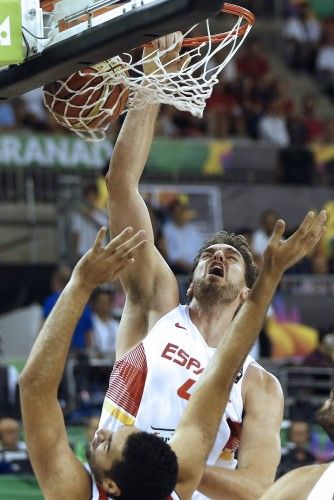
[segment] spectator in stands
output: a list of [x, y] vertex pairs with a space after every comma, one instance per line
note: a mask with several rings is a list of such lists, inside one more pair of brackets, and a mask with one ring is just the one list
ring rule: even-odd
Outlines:
[[210, 137], [215, 137], [220, 138], [227, 137], [231, 135], [239, 137], [245, 135], [245, 128], [242, 110], [238, 101], [235, 90], [231, 84], [221, 81], [218, 85], [214, 86], [212, 96], [207, 100], [206, 109], [206, 117], [208, 124], [208, 132]]
[[258, 125], [263, 113], [263, 104], [260, 98], [256, 97], [249, 96], [245, 96], [243, 100], [242, 106], [246, 123], [246, 128], [248, 136], [253, 139], [258, 139]]
[[[42, 305], [43, 309], [43, 319], [45, 320], [53, 308], [59, 297], [62, 291], [65, 287], [70, 277], [72, 271], [67, 266], [61, 265], [56, 269], [51, 278], [51, 288], [52, 292], [44, 301]], [[84, 349], [93, 345], [92, 336], [92, 331], [91, 310], [87, 306], [84, 310], [82, 315], [75, 330], [72, 342], [71, 347], [75, 349]]]
[[326, 121], [325, 125], [324, 142], [330, 144], [334, 143], [334, 118], [331, 118]]
[[269, 98], [274, 98], [279, 100], [280, 102], [281, 109], [285, 116], [290, 116], [293, 112], [295, 107], [295, 103], [290, 94], [289, 89], [289, 82], [282, 78], [277, 77], [273, 77], [269, 83], [268, 94]]
[[158, 118], [157, 127], [157, 134], [161, 136], [168, 137], [177, 137], [181, 135], [181, 132], [177, 123], [177, 118], [178, 110], [172, 106], [162, 106], [161, 111]]
[[262, 259], [263, 253], [268, 243], [271, 234], [279, 217], [278, 213], [272, 209], [268, 209], [263, 211], [260, 217], [260, 227], [256, 230], [254, 232], [252, 236], [252, 248], [254, 257], [259, 265], [263, 264], [262, 263]]
[[258, 125], [258, 138], [269, 142], [283, 148], [289, 147], [290, 139], [287, 124], [287, 120], [282, 110], [281, 101], [274, 97], [266, 106], [266, 111], [260, 119]]
[[334, 333], [328, 333], [324, 335], [323, 334], [315, 350], [310, 354], [304, 358], [303, 363], [304, 366], [324, 368], [334, 368]]
[[59, 265], [53, 273], [51, 277], [50, 286], [52, 292], [49, 296], [45, 298], [42, 305], [43, 311], [43, 319], [45, 320], [51, 311], [59, 296], [69, 280], [71, 274], [71, 270], [68, 266], [64, 265]]
[[334, 103], [334, 32], [332, 29], [327, 35], [325, 44], [321, 47], [317, 55], [316, 64], [316, 69], [320, 84], [323, 90], [329, 95]]
[[304, 147], [307, 141], [308, 132], [302, 116], [294, 109], [287, 118], [287, 128], [290, 140], [290, 144], [292, 147], [299, 146]]
[[38, 88], [22, 95], [21, 98], [24, 104], [26, 111], [26, 125], [35, 130], [36, 131], [42, 131], [48, 129], [48, 111], [44, 105], [42, 88]]
[[282, 114], [286, 119], [287, 130], [291, 145], [296, 145], [305, 144], [307, 133], [306, 126], [296, 108], [295, 102], [294, 101], [289, 94], [288, 88], [288, 83], [284, 79], [275, 77], [270, 81], [268, 89], [268, 96], [269, 100], [274, 99], [280, 102], [280, 109]]
[[296, 420], [291, 422], [289, 433], [290, 443], [289, 449], [282, 456], [277, 475], [279, 477], [292, 470], [307, 465], [315, 464], [315, 457], [313, 453], [309, 451], [310, 441], [310, 429], [309, 425], [306, 421]]
[[325, 125], [323, 121], [317, 115], [317, 97], [313, 94], [303, 94], [301, 103], [302, 119], [304, 124], [306, 128], [306, 142], [309, 143], [314, 142], [319, 140], [323, 137], [325, 130]]
[[[81, 398], [86, 401], [89, 397], [88, 388], [88, 372], [89, 358], [87, 353], [93, 345], [93, 338], [91, 312], [90, 306], [86, 305], [75, 329], [71, 344], [70, 352], [70, 356], [76, 360], [76, 365], [75, 369], [76, 377], [77, 391]], [[71, 275], [71, 270], [66, 266], [62, 265], [57, 268], [53, 274], [51, 280], [51, 288], [52, 292], [44, 301], [42, 305], [43, 311], [43, 319], [45, 320], [50, 313], [58, 299], [62, 291], [65, 287]], [[66, 379], [61, 384], [59, 396], [66, 406], [68, 397]]]
[[102, 357], [107, 357], [114, 361], [115, 357], [116, 339], [119, 323], [113, 316], [114, 295], [111, 289], [99, 288], [94, 291], [91, 298], [92, 313], [93, 335], [94, 348], [96, 349], [98, 355]]
[[20, 417], [19, 399], [18, 382], [19, 374], [17, 369], [13, 365], [5, 364], [0, 364], [0, 417], [8, 416], [16, 418]]
[[4, 102], [0, 104], [0, 130], [3, 131], [14, 129], [16, 125], [16, 119], [13, 107], [11, 103], [9, 102]]
[[241, 54], [236, 58], [237, 69], [238, 73], [241, 78], [248, 77], [254, 81], [261, 79], [269, 73], [270, 69], [270, 64], [268, 59], [264, 53], [263, 48], [259, 41], [255, 37], [247, 43], [246, 43]]
[[2, 418], [0, 421], [0, 473], [18, 473], [27, 472], [31, 473], [32, 471], [27, 452], [25, 442], [20, 440], [20, 430], [18, 422], [14, 419], [10, 418]]
[[88, 184], [83, 188], [84, 203], [82, 207], [73, 214], [72, 221], [73, 243], [75, 260], [79, 260], [92, 246], [95, 240], [97, 232], [102, 226], [108, 227], [108, 220], [107, 213], [105, 209], [98, 208], [99, 193], [96, 184]]
[[169, 214], [170, 218], [165, 223], [162, 228], [162, 234], [165, 244], [167, 258], [168, 262], [175, 274], [186, 274], [191, 270], [195, 256], [203, 243], [203, 236], [197, 226], [191, 221], [194, 217], [194, 212], [190, 210], [186, 203], [176, 198], [169, 207]]
[[319, 254], [312, 254], [311, 257], [311, 270], [312, 274], [323, 275], [327, 275], [329, 272], [329, 264], [328, 260], [325, 255]]
[[293, 13], [286, 19], [283, 31], [283, 37], [285, 41], [285, 47], [287, 62], [293, 68], [298, 70], [313, 71], [316, 51], [321, 37], [321, 26], [318, 20], [314, 17], [309, 8], [307, 0], [301, 0], [296, 7]]

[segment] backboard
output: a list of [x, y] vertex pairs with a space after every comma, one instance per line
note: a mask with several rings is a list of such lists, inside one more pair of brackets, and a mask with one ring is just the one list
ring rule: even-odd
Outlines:
[[91, 65], [139, 46], [160, 36], [178, 30], [184, 31], [198, 22], [216, 15], [220, 12], [224, 4], [222, 0], [49, 0], [16, 0], [21, 3], [22, 25], [22, 45], [24, 52], [24, 62], [17, 64], [10, 64], [0, 70], [0, 99], [5, 100], [15, 97], [47, 83], [69, 75], [84, 66]]

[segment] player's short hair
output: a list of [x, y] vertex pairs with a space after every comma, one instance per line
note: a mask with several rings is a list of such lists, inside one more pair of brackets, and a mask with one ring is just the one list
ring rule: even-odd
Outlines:
[[128, 437], [120, 460], [115, 461], [109, 471], [104, 471], [105, 476], [113, 480], [121, 490], [121, 495], [117, 497], [110, 496], [110, 498], [117, 498], [117, 500], [166, 500], [174, 489], [177, 481], [178, 473], [178, 467], [176, 455], [169, 445], [160, 438], [158, 436], [144, 432], [132, 433], [129, 437]]
[[226, 244], [232, 246], [238, 250], [244, 259], [245, 265], [245, 281], [248, 288], [252, 287], [259, 273], [259, 269], [254, 260], [248, 244], [244, 236], [233, 233], [229, 233], [225, 231], [221, 231], [214, 234], [206, 240], [204, 244], [199, 251], [194, 261], [192, 269], [190, 273], [189, 283], [192, 282], [194, 273], [200, 259], [201, 255], [204, 251], [204, 250], [212, 245], [219, 244]]

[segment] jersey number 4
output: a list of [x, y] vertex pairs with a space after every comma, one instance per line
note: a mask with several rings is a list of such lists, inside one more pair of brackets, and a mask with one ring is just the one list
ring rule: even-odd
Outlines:
[[189, 400], [190, 396], [192, 395], [188, 392], [191, 388], [196, 382], [195, 380], [189, 378], [185, 383], [181, 385], [177, 391], [178, 396], [183, 399], [188, 400]]

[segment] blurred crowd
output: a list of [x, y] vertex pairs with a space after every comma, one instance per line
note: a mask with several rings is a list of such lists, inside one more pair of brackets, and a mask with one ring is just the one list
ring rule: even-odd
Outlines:
[[[206, 136], [220, 138], [231, 137], [261, 139], [284, 148], [295, 145], [307, 145], [314, 142], [334, 143], [334, 119], [329, 116], [324, 118], [319, 116], [318, 105], [319, 96], [324, 93], [334, 102], [334, 18], [329, 16], [322, 19], [317, 18], [308, 0], [295, 0], [285, 3], [285, 16], [282, 26], [280, 42], [281, 52], [279, 56], [296, 74], [305, 73], [312, 77], [317, 84], [318, 92], [302, 92], [298, 95], [293, 91], [286, 76], [276, 70], [271, 61], [271, 53], [267, 52], [262, 41], [250, 37], [220, 76], [220, 82], [215, 87], [212, 95], [207, 102], [206, 110], [202, 119], [198, 119], [189, 114], [170, 107], [163, 107], [158, 124], [158, 133], [163, 136], [180, 137]], [[50, 132], [66, 132], [47, 111], [43, 104], [43, 96], [39, 88], [12, 101], [0, 104], [0, 130], [13, 130], [17, 129]], [[253, 2], [242, 2], [249, 8], [257, 10]], [[114, 125], [115, 133], [118, 129], [121, 119]]]

